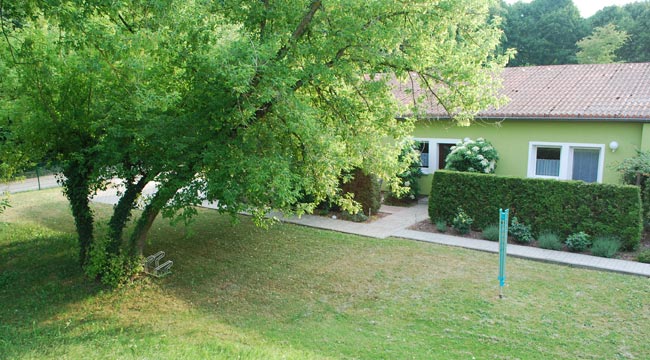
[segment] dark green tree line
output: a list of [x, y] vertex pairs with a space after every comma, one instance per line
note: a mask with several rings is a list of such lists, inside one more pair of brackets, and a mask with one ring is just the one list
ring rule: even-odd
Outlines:
[[[596, 62], [604, 63], [616, 61], [625, 62], [650, 62], [650, 1], [641, 1], [620, 6], [605, 7], [586, 20], [581, 17], [572, 0], [535, 0], [528, 3], [520, 2], [509, 4], [502, 1], [492, 8], [492, 13], [504, 17], [502, 48], [514, 48], [518, 53], [508, 66], [567, 64], [582, 62]], [[580, 41], [587, 46], [587, 50], [577, 47]], [[582, 60], [578, 61], [578, 54], [582, 49]], [[604, 52], [606, 56], [598, 56]]]

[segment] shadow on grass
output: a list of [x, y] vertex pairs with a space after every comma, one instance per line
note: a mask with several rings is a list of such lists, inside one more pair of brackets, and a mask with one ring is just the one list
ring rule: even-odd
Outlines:
[[0, 284], [0, 317], [3, 325], [0, 329], [0, 337], [15, 344], [24, 343], [33, 348], [46, 345], [33, 338], [34, 333], [49, 332], [47, 322], [54, 318], [71, 304], [77, 303], [98, 293], [102, 288], [86, 278], [78, 265], [76, 240], [72, 235], [58, 233], [43, 227], [32, 225], [6, 224], [0, 223]]
[[115, 323], [114, 319], [93, 317], [82, 321], [69, 321], [51, 322], [39, 324], [28, 324], [28, 326], [0, 325], [0, 339], [8, 339], [0, 341], [0, 352], [6, 359], [13, 358], [88, 358], [88, 349], [92, 349], [92, 357], [98, 356], [104, 358], [146, 358], [154, 353], [156, 349], [165, 344], [164, 331], [155, 329], [147, 325], [132, 325], [126, 326]]

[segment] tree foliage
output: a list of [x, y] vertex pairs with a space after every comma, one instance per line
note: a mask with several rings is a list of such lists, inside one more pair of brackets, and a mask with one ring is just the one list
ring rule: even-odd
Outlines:
[[399, 156], [401, 161], [406, 163], [408, 166], [405, 171], [397, 175], [404, 187], [405, 188], [388, 191], [384, 200], [385, 203], [394, 204], [413, 203], [411, 202], [417, 201], [420, 194], [419, 189], [419, 179], [424, 175], [421, 168], [421, 160], [417, 152], [412, 151], [417, 144], [410, 141], [405, 143]]
[[[431, 90], [448, 111], [464, 121], [481, 108], [497, 102], [495, 73], [508, 58], [495, 52], [500, 36], [498, 18], [489, 17], [488, 1], [471, 0], [430, 2], [423, 0], [407, 2], [287, 1], [220, 1], [142, 0], [111, 2], [71, 0], [63, 1], [29, 1], [9, 7], [0, 2], [3, 40], [0, 46], [0, 97], [0, 117], [11, 135], [1, 146], [39, 160], [57, 161], [62, 167], [62, 185], [71, 205], [79, 237], [81, 265], [91, 264], [100, 278], [104, 263], [114, 269], [117, 258], [127, 266], [143, 252], [148, 231], [158, 215], [189, 218], [202, 200], [219, 201], [220, 213], [252, 212], [261, 223], [269, 208], [301, 214], [325, 198], [334, 198], [345, 210], [359, 208], [349, 197], [340, 197], [339, 177], [355, 168], [377, 175], [393, 186], [400, 186], [396, 175], [408, 166], [398, 160], [401, 140], [411, 132], [411, 120], [397, 120], [394, 115], [403, 112], [391, 93], [390, 76], [417, 81]], [[94, 219], [87, 202], [94, 192], [109, 185], [112, 178], [121, 178], [121, 197], [109, 222], [108, 239], [95, 240]], [[129, 235], [124, 232], [145, 184], [155, 182], [158, 192], [143, 200], [144, 208]], [[93, 253], [106, 257], [102, 261], [90, 258]], [[307, 194], [313, 202], [301, 202]]]
[[617, 31], [614, 24], [608, 24], [604, 26], [595, 28], [592, 34], [578, 41], [577, 46], [581, 49], [577, 54], [578, 63], [585, 64], [599, 64], [615, 62], [616, 58], [615, 52], [623, 46], [630, 36], [624, 31]]
[[645, 182], [645, 180], [650, 178], [650, 151], [637, 150], [637, 154], [636, 156], [624, 159], [621, 163], [616, 165], [616, 169], [621, 175], [622, 179], [625, 184], [640, 186]]
[[[502, 16], [505, 20], [503, 25], [504, 35], [502, 47], [515, 49], [518, 54], [508, 65], [513, 66], [563, 64], [589, 61], [612, 62], [614, 58], [622, 62], [650, 62], [650, 2], [641, 1], [619, 6], [609, 6], [602, 9], [587, 19], [582, 19], [572, 0], [535, 0], [528, 3], [519, 2], [509, 5], [502, 0], [490, 10], [493, 14]], [[618, 31], [628, 34], [627, 41], [610, 55], [601, 58], [591, 53], [601, 49], [608, 53], [610, 45], [605, 45], [612, 40], [615, 45], [620, 43], [621, 34], [614, 33], [607, 28], [608, 24], [614, 25]], [[593, 41], [585, 45], [589, 48], [581, 53], [582, 60], [577, 59], [580, 49], [576, 43], [590, 34]]]
[[589, 20], [594, 28], [605, 26], [610, 23], [615, 25], [618, 30], [626, 32], [630, 38], [625, 43], [616, 53], [619, 60], [625, 62], [646, 62], [650, 61], [650, 2], [646, 1], [640, 1], [620, 6], [612, 6], [606, 7], [594, 14]]
[[576, 42], [588, 34], [588, 27], [586, 21], [581, 17], [577, 8], [571, 0], [534, 0], [529, 3], [519, 2], [507, 7], [506, 18], [504, 29], [504, 47], [517, 49], [517, 56], [510, 62], [510, 66], [537, 65], [568, 64], [577, 62], [576, 56], [577, 50]]

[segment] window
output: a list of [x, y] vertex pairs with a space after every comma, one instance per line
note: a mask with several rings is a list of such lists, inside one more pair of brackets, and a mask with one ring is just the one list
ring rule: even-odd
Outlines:
[[436, 170], [444, 168], [446, 164], [445, 160], [451, 149], [451, 147], [456, 145], [461, 140], [455, 139], [428, 139], [416, 138], [416, 147], [420, 154], [421, 167], [424, 174], [428, 174], [432, 173]]
[[423, 168], [429, 168], [430, 151], [429, 150], [429, 142], [427, 141], [422, 141], [417, 143], [418, 148], [420, 155], [420, 161], [421, 165], [419, 165]]
[[581, 180], [587, 182], [597, 182], [598, 178], [598, 174], [600, 151], [599, 149], [587, 149], [573, 148], [572, 180]]
[[559, 176], [560, 169], [561, 147], [543, 147], [539, 146], [536, 150], [536, 170], [535, 174], [539, 176]]
[[528, 177], [543, 178], [552, 178], [564, 180], [581, 180], [587, 182], [601, 182], [604, 159], [604, 144], [555, 143], [530, 142], [529, 158]]

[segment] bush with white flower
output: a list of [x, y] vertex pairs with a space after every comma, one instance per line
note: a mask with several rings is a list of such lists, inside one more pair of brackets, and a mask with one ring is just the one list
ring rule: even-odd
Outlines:
[[418, 181], [423, 175], [420, 166], [420, 159], [418, 154], [414, 152], [413, 144], [408, 143], [403, 148], [399, 158], [400, 162], [405, 162], [409, 164], [408, 168], [402, 173], [397, 175], [401, 181], [401, 185], [406, 188], [401, 191], [398, 191], [391, 189], [384, 200], [385, 204], [399, 205], [416, 201], [419, 195], [419, 190]]
[[489, 174], [494, 173], [499, 156], [496, 150], [490, 142], [482, 138], [474, 140], [467, 138], [465, 140], [456, 144], [456, 146], [451, 147], [451, 151], [446, 158], [446, 164], [445, 169], [466, 172], [477, 172]]

